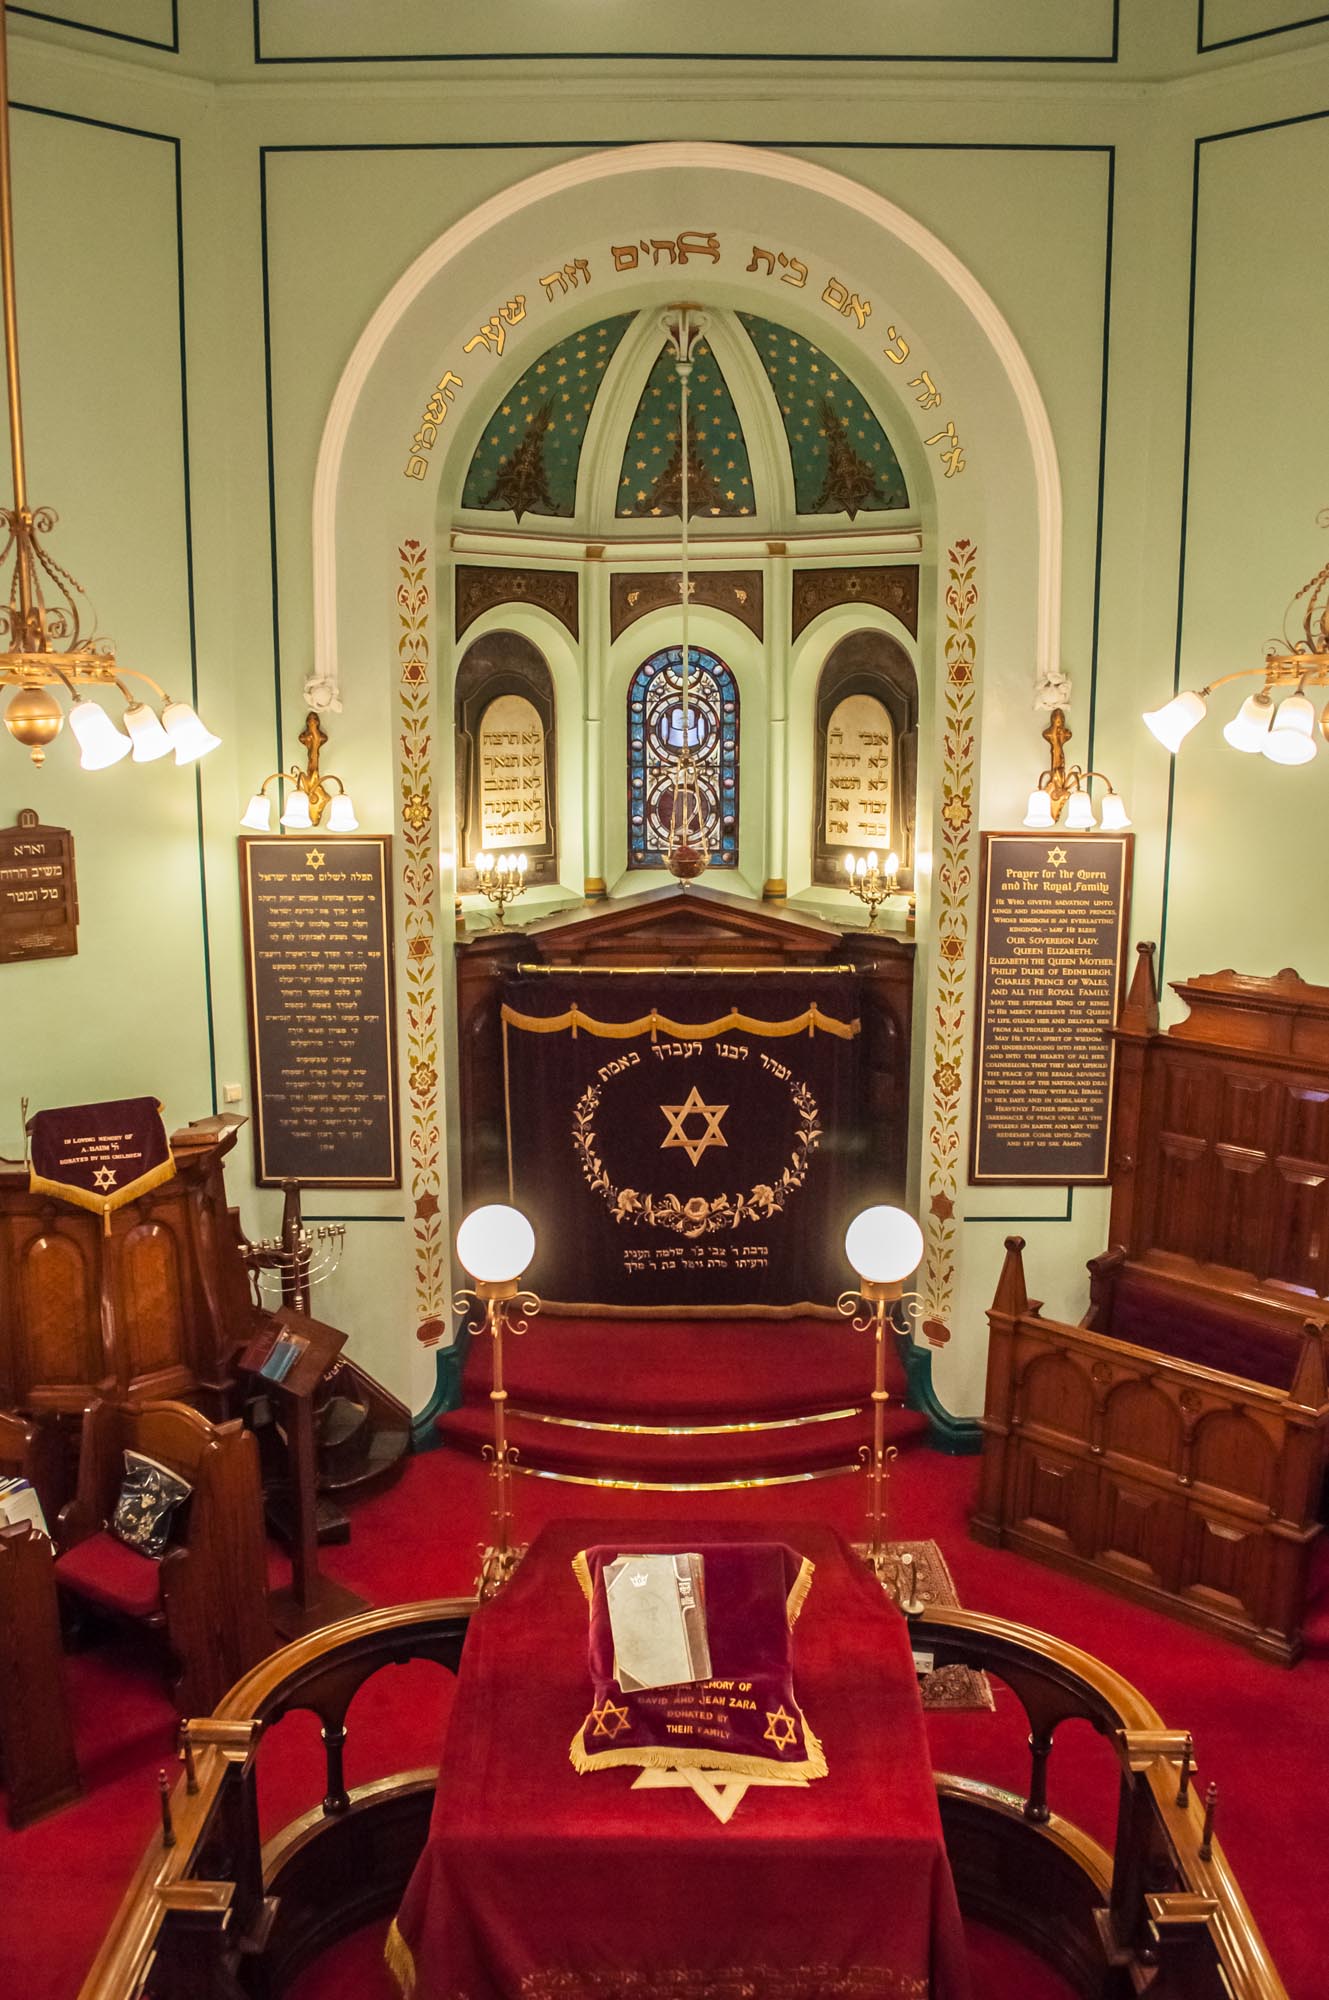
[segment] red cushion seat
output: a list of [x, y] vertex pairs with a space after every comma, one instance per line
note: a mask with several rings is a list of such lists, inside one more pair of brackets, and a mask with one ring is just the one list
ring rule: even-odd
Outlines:
[[70, 1590], [109, 1611], [136, 1618], [147, 1618], [161, 1610], [159, 1561], [132, 1550], [106, 1530], [100, 1530], [57, 1559], [55, 1566], [56, 1580]]

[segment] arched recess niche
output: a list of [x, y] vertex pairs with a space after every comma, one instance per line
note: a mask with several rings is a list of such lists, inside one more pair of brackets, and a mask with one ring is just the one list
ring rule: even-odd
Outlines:
[[458, 660], [454, 690], [455, 818], [458, 883], [464, 889], [474, 886], [476, 855], [486, 849], [526, 853], [531, 884], [557, 881], [559, 811], [556, 763], [557, 725], [553, 682], [547, 661], [531, 639], [507, 627], [472, 640]]
[[[844, 855], [867, 848], [897, 853], [903, 886], [912, 886], [916, 837], [918, 721], [918, 678], [911, 654], [892, 635], [862, 626], [839, 639], [825, 659], [818, 678], [814, 709], [813, 758], [814, 806], [811, 845], [814, 881], [833, 886], [840, 880]], [[875, 826], [864, 812], [864, 805], [879, 814]]]
[[[949, 631], [947, 593], [960, 593], [976, 663], [967, 683], [972, 752], [966, 792], [976, 815], [985, 750], [1003, 773], [1026, 767], [1030, 708], [1038, 692], [1059, 694], [1061, 494], [1052, 430], [1032, 372], [1004, 317], [968, 269], [927, 229], [886, 198], [804, 159], [742, 147], [687, 142], [604, 151], [569, 160], [503, 191], [447, 230], [406, 271], [371, 319], [345, 368], [326, 422], [315, 477], [312, 532], [315, 661], [307, 692], [316, 706], [337, 698], [382, 757], [381, 778], [396, 784], [400, 731], [381, 728], [401, 671], [403, 578], [410, 563], [427, 583], [410, 587], [415, 648], [427, 661], [435, 740], [432, 800], [440, 824], [451, 825], [452, 550], [436, 527], [451, 516], [475, 442], [493, 401], [495, 346], [476, 337], [512, 305], [504, 330], [505, 365], [525, 365], [596, 312], [660, 310], [684, 296], [781, 318], [846, 368], [883, 415], [919, 509], [921, 533], [919, 871], [920, 1022], [935, 1013], [937, 968], [930, 946], [929, 866], [944, 852], [943, 783], [922, 783], [941, 763], [946, 709], [940, 668]], [[812, 799], [799, 806], [788, 751], [796, 716], [795, 655], [809, 654], [771, 619], [766, 630], [765, 874], [799, 888], [791, 843], [811, 821]], [[604, 656], [585, 659], [580, 737], [587, 798], [585, 876], [612, 875], [613, 811], [624, 762], [614, 738], [622, 697]], [[935, 1255], [931, 1222], [924, 1292], [937, 1318], [950, 1312], [958, 1281], [959, 1248]], [[615, 247], [674, 242], [714, 219], [714, 257], [616, 257]], [[915, 1112], [912, 1199], [932, 1183], [926, 1152], [942, 1110], [926, 1103]], [[412, 939], [414, 961], [428, 967], [446, 1018], [449, 921], [436, 926], [431, 957]], [[963, 442], [963, 472], [947, 478], [934, 437], [944, 416]], [[943, 391], [942, 411], [921, 410], [901, 351]], [[1017, 784], [982, 786], [990, 819], [1015, 813]], [[451, 1207], [444, 1148], [421, 1198]], [[449, 913], [456, 877], [443, 865], [428, 892], [436, 911]], [[807, 267], [804, 286], [787, 285], [773, 267], [781, 250]], [[412, 1107], [422, 1121], [440, 1117], [442, 1084], [433, 1103]], [[761, 892], [744, 865], [738, 872], [750, 893]]]

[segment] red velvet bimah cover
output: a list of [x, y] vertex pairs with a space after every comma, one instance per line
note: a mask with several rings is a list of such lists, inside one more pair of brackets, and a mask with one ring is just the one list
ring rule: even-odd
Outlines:
[[660, 1544], [651, 1538], [644, 1546], [600, 1546], [578, 1554], [573, 1567], [590, 1603], [589, 1662], [592, 1686], [591, 1708], [572, 1742], [571, 1761], [580, 1773], [622, 1765], [676, 1768], [687, 1765], [756, 1776], [825, 1777], [825, 1756], [794, 1698], [790, 1630], [811, 1587], [814, 1565], [780, 1543], [696, 1544], [703, 1560], [705, 1611], [713, 1678], [702, 1682], [625, 1692], [615, 1677], [615, 1651], [603, 1573], [619, 1554], [655, 1553]]
[[[805, 1787], [755, 1785], [723, 1826], [689, 1789], [634, 1790], [635, 1771], [614, 1769], [579, 1776], [567, 1746], [589, 1710], [586, 1601], [570, 1569], [576, 1553], [604, 1538], [602, 1522], [555, 1522], [539, 1536], [509, 1585], [471, 1621], [428, 1840], [389, 1937], [389, 1960], [404, 1991], [422, 2000], [730, 2000], [745, 1992], [764, 2000], [970, 2000], [964, 1940], [944, 1847], [907, 1627], [867, 1570], [829, 1528], [780, 1525], [779, 1536], [817, 1569], [794, 1636], [797, 1689], [825, 1745], [829, 1775]], [[750, 1542], [753, 1525], [669, 1521], [624, 1544], [626, 1554]]]

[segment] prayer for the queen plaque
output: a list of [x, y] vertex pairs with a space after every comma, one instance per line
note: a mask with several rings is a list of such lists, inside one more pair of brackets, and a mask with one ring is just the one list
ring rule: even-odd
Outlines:
[[975, 1072], [970, 1183], [1089, 1184], [1107, 1181], [1115, 1046], [1108, 1032], [1115, 1023], [1123, 991], [1133, 834], [987, 833], [982, 834], [980, 967], [975, 1036]]
[[390, 836], [326, 836], [315, 830], [311, 834], [240, 838], [240, 857], [258, 1185], [277, 1185], [290, 1178], [310, 1186], [371, 1188], [400, 1186], [393, 979]]

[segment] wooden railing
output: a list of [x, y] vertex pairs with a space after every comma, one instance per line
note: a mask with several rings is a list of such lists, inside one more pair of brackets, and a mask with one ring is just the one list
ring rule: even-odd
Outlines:
[[[425, 1839], [437, 1771], [410, 1772], [352, 1789], [343, 1775], [347, 1710], [363, 1683], [386, 1666], [426, 1658], [455, 1674], [474, 1600], [437, 1600], [376, 1611], [323, 1629], [271, 1656], [235, 1686], [210, 1717], [187, 1724], [184, 1772], [162, 1799], [162, 1830], [147, 1850], [81, 1991], [80, 2000], [276, 2000], [303, 1965], [353, 1930], [394, 1910]], [[1091, 1655], [1023, 1626], [957, 1609], [910, 1620], [913, 1643], [941, 1666], [957, 1662], [995, 1675], [1012, 1689], [1029, 1722], [1030, 1776], [1023, 1798], [968, 1777], [937, 1775], [948, 1852], [963, 1908], [1026, 1939], [1089, 2000], [1111, 2000], [1148, 1990], [1152, 2000], [1286, 2000], [1286, 1994], [1214, 1835], [1215, 1801], [1196, 1795], [1188, 1735], [1168, 1728], [1138, 1691]], [[297, 1708], [319, 1717], [325, 1753], [324, 1798], [265, 1847], [260, 1843], [256, 1765], [262, 1731]], [[1114, 1748], [1120, 1773], [1113, 1853], [1048, 1808], [1048, 1770], [1062, 1722], [1087, 1720]]]

